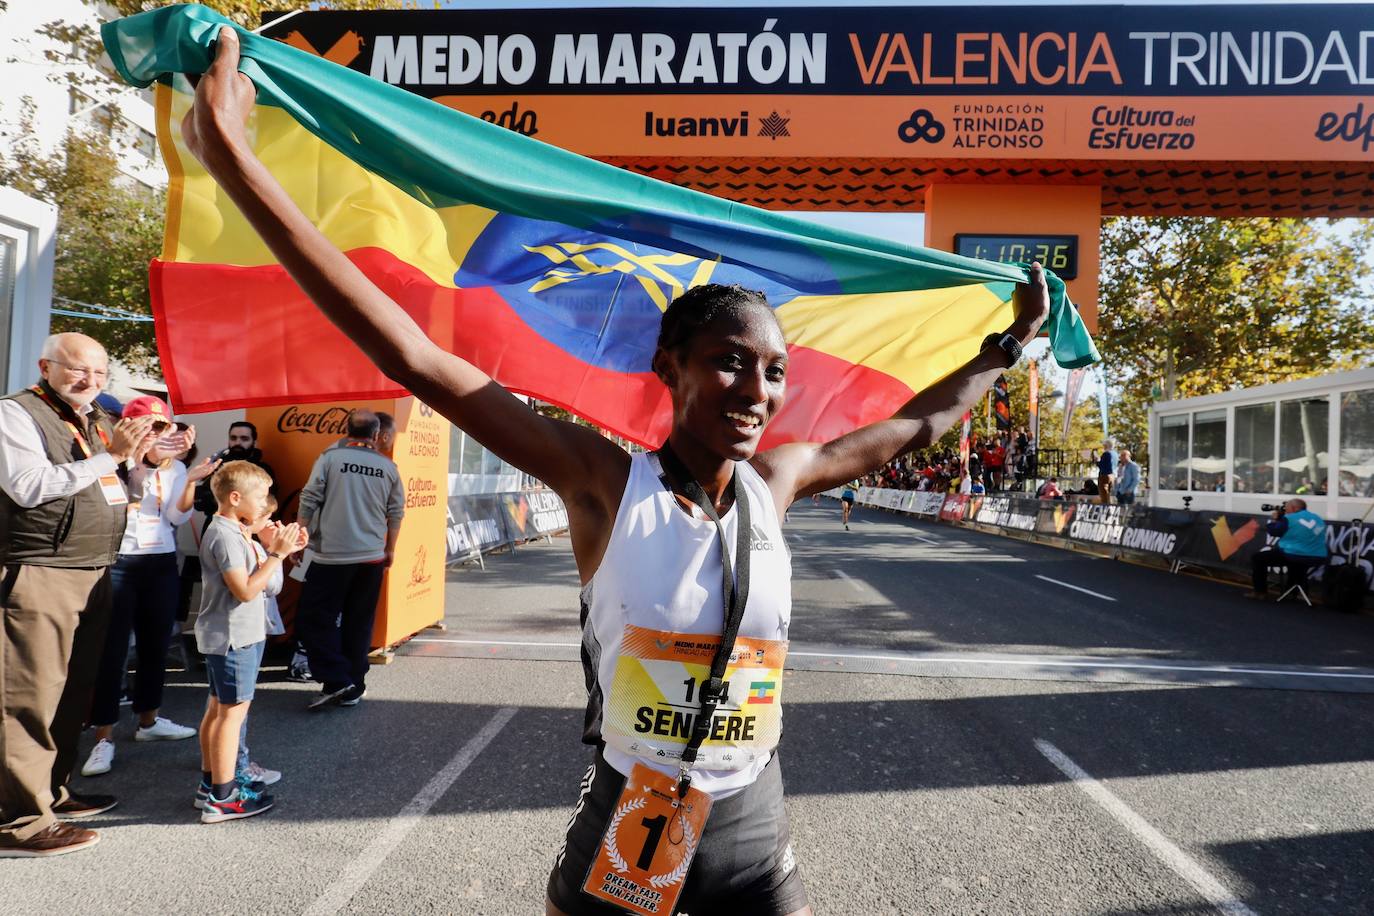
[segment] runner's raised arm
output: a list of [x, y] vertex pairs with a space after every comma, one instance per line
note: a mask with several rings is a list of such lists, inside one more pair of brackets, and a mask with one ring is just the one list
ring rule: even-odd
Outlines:
[[[780, 446], [758, 454], [752, 461], [769, 484], [783, 510], [799, 497], [826, 490], [877, 469], [901, 454], [929, 446], [987, 391], [999, 375], [1008, 370], [1008, 356], [1003, 349], [990, 343], [967, 363], [915, 395], [889, 419], [873, 423], [825, 443], [797, 443]], [[1014, 320], [1006, 332], [1024, 346], [1034, 339], [1049, 312], [1049, 295], [1042, 268], [1037, 262], [1030, 268], [1030, 282], [1018, 285], [1014, 295]]]

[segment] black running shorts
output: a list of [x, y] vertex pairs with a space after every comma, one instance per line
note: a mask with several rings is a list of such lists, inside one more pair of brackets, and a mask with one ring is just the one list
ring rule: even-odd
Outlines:
[[[785, 916], [806, 906], [808, 901], [790, 845], [790, 831], [784, 808], [780, 762], [776, 754], [752, 786], [728, 798], [714, 802], [676, 912], [696, 916]], [[552, 903], [569, 916], [610, 916], [623, 910], [580, 892], [614, 806], [624, 786], [626, 778], [613, 769], [599, 752], [583, 780], [583, 791], [571, 817], [563, 849], [559, 852], [546, 889]]]

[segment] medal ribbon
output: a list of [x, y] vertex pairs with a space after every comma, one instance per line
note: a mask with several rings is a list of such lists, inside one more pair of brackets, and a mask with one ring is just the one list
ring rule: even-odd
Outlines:
[[724, 620], [722, 636], [710, 669], [710, 676], [700, 687], [701, 712], [694, 721], [691, 735], [681, 754], [678, 784], [679, 797], [685, 797], [691, 782], [689, 772], [701, 746], [709, 735], [725, 683], [724, 676], [743, 618], [749, 591], [751, 521], [748, 500], [738, 469], [733, 473], [731, 483], [737, 514], [735, 565], [732, 561], [723, 524], [710, 499], [666, 441], [657, 454], [664, 469], [678, 484], [684, 494], [705, 512], [715, 525], [721, 549]]
[[[93, 453], [86, 436], [74, 421], [68, 416], [76, 417], [75, 411], [68, 405], [59, 405], [41, 385], [33, 385], [31, 390], [51, 408], [58, 414], [75, 438], [86, 458], [92, 457]], [[106, 448], [110, 446], [110, 440], [102, 428], [97, 424], [95, 428], [97, 434]], [[67, 406], [67, 411], [62, 410], [62, 406]]]

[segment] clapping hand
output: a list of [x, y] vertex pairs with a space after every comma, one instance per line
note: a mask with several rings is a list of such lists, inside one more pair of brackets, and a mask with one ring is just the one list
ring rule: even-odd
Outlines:
[[152, 429], [154, 418], [149, 415], [118, 420], [115, 425], [112, 440], [108, 447], [109, 453], [118, 461], [123, 461], [131, 457], [141, 461], [156, 439]]
[[222, 462], [221, 460], [208, 457], [188, 470], [187, 473], [187, 480], [188, 484], [194, 484], [204, 479], [209, 477], [218, 469]]
[[271, 533], [269, 552], [281, 556], [285, 556], [302, 550], [308, 542], [308, 535], [297, 522], [286, 525], [276, 524]]

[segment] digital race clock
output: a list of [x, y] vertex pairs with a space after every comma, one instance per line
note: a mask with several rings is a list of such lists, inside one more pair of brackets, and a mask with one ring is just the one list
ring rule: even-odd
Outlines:
[[1078, 235], [1020, 235], [956, 234], [954, 238], [955, 254], [1008, 263], [1038, 261], [1063, 280], [1076, 278], [1078, 255]]

